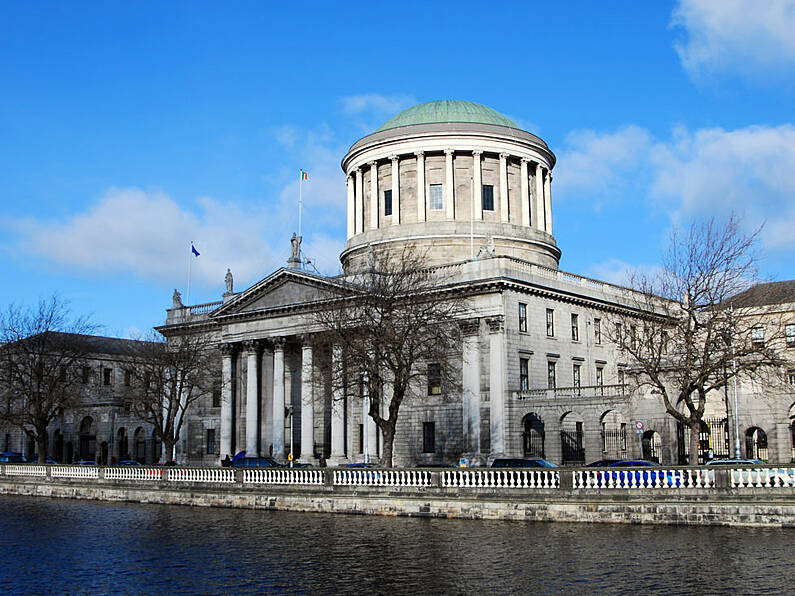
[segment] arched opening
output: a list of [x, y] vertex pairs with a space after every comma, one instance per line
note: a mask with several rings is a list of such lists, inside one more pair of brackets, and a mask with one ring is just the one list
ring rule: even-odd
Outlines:
[[108, 462], [109, 448], [108, 442], [102, 441], [100, 448], [100, 460], [98, 463], [101, 465], [107, 465]]
[[525, 416], [523, 420], [523, 435], [524, 455], [528, 457], [534, 457], [545, 458], [545, 451], [544, 447], [545, 437], [544, 421], [535, 413], [530, 413]]
[[134, 432], [133, 451], [133, 455], [135, 460], [142, 464], [146, 464], [146, 442], [144, 430], [142, 427], [138, 427]]
[[[678, 465], [688, 465], [690, 459], [689, 457], [691, 429], [677, 421]], [[709, 424], [705, 421], [701, 419], [698, 446], [698, 463], [702, 464], [707, 460], [712, 447], [711, 432]]]
[[85, 416], [81, 422], [80, 426], [78, 455], [80, 460], [94, 460], [96, 453], [96, 430], [93, 419], [89, 416]]
[[662, 452], [662, 443], [660, 434], [653, 430], [648, 430], [642, 434], [642, 458], [645, 460], [652, 461], [660, 463], [660, 460]]
[[156, 463], [160, 461], [162, 452], [162, 443], [154, 430], [153, 429], [152, 436], [152, 462]]
[[562, 461], [563, 465], [580, 465], [585, 463], [584, 434], [583, 418], [579, 414], [572, 412], [568, 412], [561, 417], [561, 441]]
[[627, 443], [626, 424], [622, 414], [613, 410], [609, 410], [602, 415], [601, 420], [601, 432], [603, 451], [603, 458], [608, 459], [625, 459], [627, 455]]
[[769, 460], [768, 449], [768, 441], [767, 436], [764, 430], [758, 427], [752, 427], [747, 430], [745, 435], [746, 443], [746, 457], [750, 459], [759, 459], [765, 461]]
[[54, 433], [53, 444], [53, 458], [56, 462], [60, 463], [64, 463], [64, 444], [63, 435], [60, 429], [56, 429]]
[[130, 459], [129, 454], [129, 449], [127, 432], [125, 428], [122, 427], [117, 430], [117, 445], [118, 461], [124, 461]]

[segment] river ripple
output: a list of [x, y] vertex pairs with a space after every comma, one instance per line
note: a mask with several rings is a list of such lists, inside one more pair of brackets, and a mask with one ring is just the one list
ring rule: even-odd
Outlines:
[[197, 594], [212, 593], [373, 593], [420, 594], [537, 592], [542, 593], [741, 593], [793, 593], [793, 530], [611, 525], [421, 519], [122, 504], [5, 496], [0, 497], [0, 550], [4, 558], [0, 573], [0, 593], [130, 593], [163, 592]]

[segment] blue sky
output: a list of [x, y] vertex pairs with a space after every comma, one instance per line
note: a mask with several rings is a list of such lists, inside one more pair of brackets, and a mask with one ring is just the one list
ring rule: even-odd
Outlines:
[[90, 313], [108, 335], [130, 335], [162, 323], [175, 286], [186, 294], [190, 240], [203, 254], [193, 263], [191, 303], [219, 300], [227, 266], [233, 270], [237, 290], [254, 283], [285, 262], [296, 225], [298, 169], [311, 172], [305, 188], [304, 250], [324, 272], [336, 273], [345, 231], [345, 185], [339, 162], [350, 145], [401, 109], [435, 99], [465, 99], [491, 106], [545, 139], [557, 156], [552, 193], [555, 236], [563, 252], [561, 269], [620, 282], [628, 267], [654, 267], [672, 226], [735, 210], [748, 230], [762, 224], [763, 274], [776, 279], [795, 279], [795, 0], [683, 0], [679, 2], [592, 2], [495, 4], [423, 2], [337, 4], [237, 2], [0, 3], [0, 305], [31, 302], [58, 291], [78, 313]]

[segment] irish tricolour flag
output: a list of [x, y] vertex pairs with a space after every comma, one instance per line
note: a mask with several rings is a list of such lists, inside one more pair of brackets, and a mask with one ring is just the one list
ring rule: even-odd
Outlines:
[[308, 172], [304, 171], [305, 170], [300, 170], [300, 178], [303, 182], [303, 180], [308, 180]]

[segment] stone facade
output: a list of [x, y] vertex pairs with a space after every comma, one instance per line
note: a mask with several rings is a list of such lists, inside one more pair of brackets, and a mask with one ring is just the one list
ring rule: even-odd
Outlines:
[[[364, 268], [371, 250], [394, 250], [409, 242], [427, 251], [428, 264], [469, 295], [473, 315], [462, 323], [462, 349], [449, 357], [460, 364], [461, 390], [443, 387], [441, 393], [405, 401], [398, 421], [394, 460], [397, 465], [452, 463], [464, 456], [479, 464], [501, 455], [542, 457], [561, 463], [579, 463], [605, 458], [652, 458], [668, 464], [683, 463], [687, 441], [656, 395], [632, 395], [623, 379], [628, 355], [607, 339], [610, 314], [631, 309], [630, 290], [558, 270], [559, 250], [552, 235], [551, 172], [556, 159], [542, 140], [513, 126], [484, 123], [423, 121], [377, 131], [354, 144], [341, 163], [347, 178], [348, 241], [340, 257], [347, 276]], [[371, 420], [362, 415], [366, 398], [353, 378], [344, 390], [332, 387], [329, 370], [344, 356], [317, 336], [311, 315], [321, 297], [335, 292], [343, 279], [322, 277], [299, 269], [283, 268], [242, 292], [225, 295], [223, 302], [171, 308], [161, 331], [167, 335], [198, 328], [215, 335], [223, 348], [223, 396], [220, 410], [201, 404], [192, 411], [187, 448], [188, 461], [205, 463], [241, 451], [284, 459], [289, 452], [311, 464], [322, 454], [333, 463], [355, 462], [380, 454], [380, 439]], [[774, 461], [790, 461], [793, 456], [793, 387], [743, 387], [737, 398], [742, 441], [754, 427], [764, 431], [765, 443], [761, 452], [759, 434], [752, 431], [753, 455]], [[713, 427], [704, 435], [704, 449], [723, 456], [726, 441], [735, 444], [731, 423], [725, 435], [722, 419], [734, 420], [734, 411], [723, 395], [711, 396], [708, 417]], [[214, 455], [201, 451], [201, 430], [214, 429], [221, 450]], [[643, 435], [634, 432], [636, 421], [644, 422]], [[433, 450], [422, 438], [433, 432]]]

